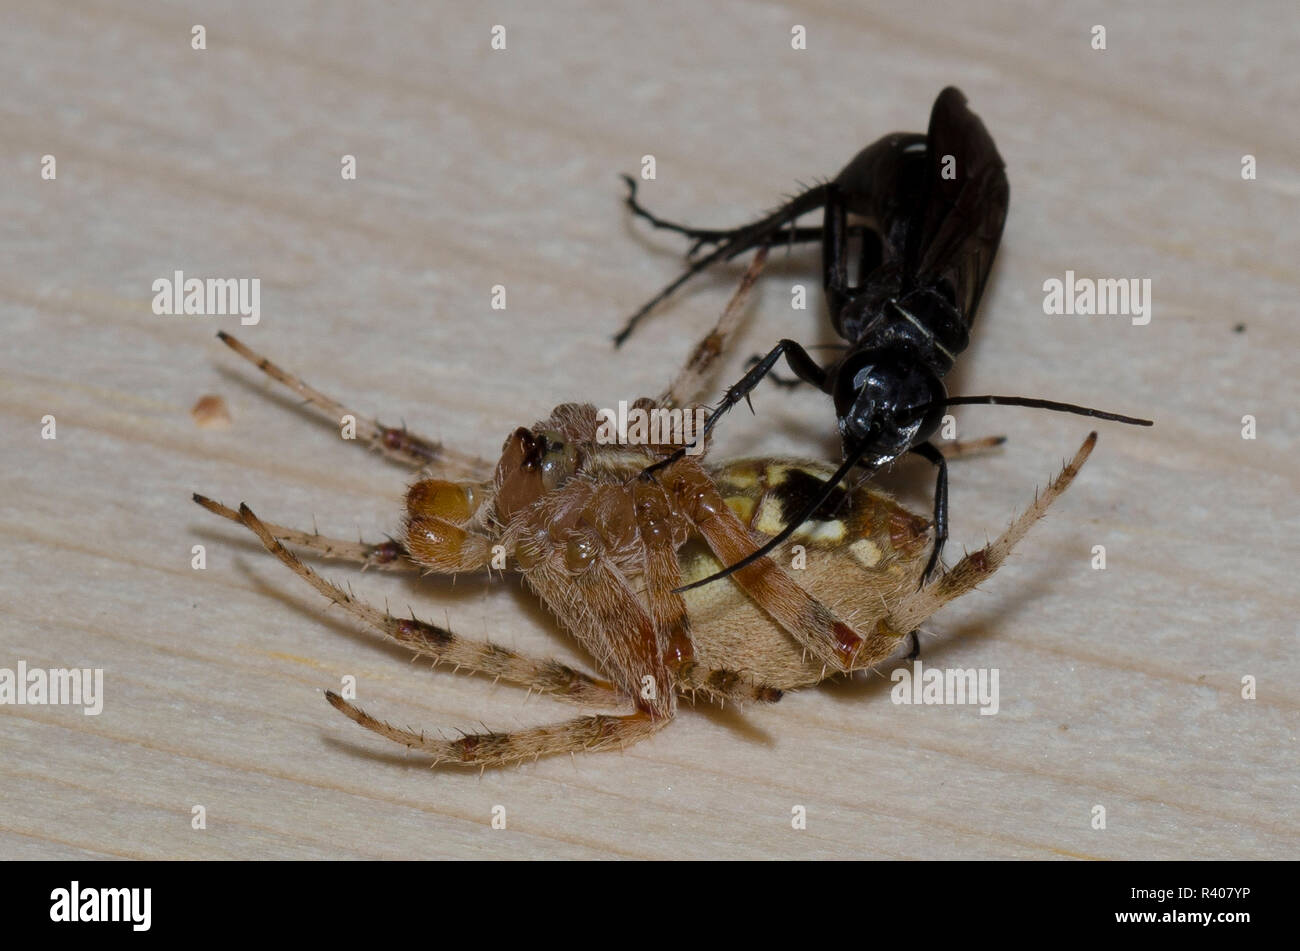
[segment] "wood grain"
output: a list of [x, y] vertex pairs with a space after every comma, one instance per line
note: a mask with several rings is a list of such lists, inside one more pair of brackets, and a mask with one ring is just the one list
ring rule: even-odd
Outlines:
[[[0, 501], [0, 665], [103, 667], [107, 700], [99, 717], [61, 706], [0, 706], [0, 857], [263, 857], [1071, 857], [1293, 857], [1300, 837], [1297, 804], [1297, 351], [1300, 40], [1289, 3], [1063, 4], [712, 4], [527, 4], [386, 4], [364, 15], [345, 3], [131, 5], [6, 3], [0, 242], [5, 490]], [[676, 272], [680, 244], [629, 222], [617, 177], [653, 153], [659, 177], [642, 194], [661, 213], [700, 223], [738, 224], [887, 131], [922, 129], [934, 94], [948, 83], [961, 85], [1007, 158], [1013, 200], [1004, 242], [971, 347], [951, 379], [954, 392], [1017, 392], [1155, 417], [1153, 431], [1107, 425], [1082, 477], [986, 588], [931, 621], [926, 663], [1000, 669], [1001, 711], [892, 705], [885, 676], [800, 693], [767, 710], [687, 711], [668, 730], [632, 749], [484, 774], [435, 772], [333, 713], [321, 693], [353, 674], [372, 713], [425, 728], [507, 728], [565, 717], [569, 709], [500, 685], [425, 669], [345, 621], [240, 532], [190, 503], [196, 490], [281, 522], [372, 539], [397, 528], [405, 472], [353, 448], [251, 372], [213, 338], [225, 328], [355, 407], [491, 457], [509, 432], [573, 398], [605, 405], [659, 391], [725, 301], [739, 268], [703, 280], [656, 315], [620, 353], [608, 345], [623, 316]], [[954, 551], [984, 543], [1032, 496], [1088, 431], [1087, 421], [1017, 409], [965, 407], [958, 414], [963, 435], [1008, 434], [1004, 452], [953, 466]], [[521, 586], [462, 577], [450, 585], [328, 568], [362, 596], [528, 650], [582, 660]], [[735, 414], [716, 451], [835, 453], [830, 410], [817, 395], [759, 391], [757, 417]], [[789, 312], [789, 284], [817, 281], [813, 254], [776, 255], [718, 387], [779, 335], [826, 337], [819, 316]], [[261, 322], [153, 315], [151, 283], [174, 272], [262, 279]], [[1153, 320], [1043, 316], [1042, 283], [1065, 274], [1152, 279]], [[230, 429], [196, 427], [189, 410], [203, 394], [222, 395], [234, 419]], [[886, 481], [922, 510], [931, 474], [909, 462]], [[507, 50], [488, 48], [493, 23], [507, 26]], [[809, 49], [791, 50], [793, 24], [807, 26]], [[507, 286], [507, 310], [489, 308], [492, 285]], [[207, 50], [190, 49], [192, 24], [207, 27]], [[358, 180], [341, 179], [342, 155], [357, 156]], [[1258, 180], [1242, 180], [1242, 155], [1257, 156]], [[1107, 27], [1107, 50], [1090, 48], [1092, 25]], [[40, 178], [44, 154], [57, 157], [57, 180]], [[45, 414], [57, 417], [57, 440], [40, 438]], [[807, 830], [791, 829], [793, 806], [807, 807]], [[1092, 546], [1106, 546], [1107, 569], [1091, 569]], [[206, 546], [207, 569], [190, 568], [194, 544]], [[1242, 677], [1257, 678], [1258, 699], [1242, 700]], [[493, 806], [505, 806], [508, 829], [490, 828]], [[194, 805], [206, 807], [207, 829], [190, 828]], [[1241, 438], [1244, 415], [1256, 417], [1258, 439]]]

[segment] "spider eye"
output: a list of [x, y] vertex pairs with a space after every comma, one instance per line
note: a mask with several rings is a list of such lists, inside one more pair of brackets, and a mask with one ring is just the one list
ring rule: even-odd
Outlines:
[[555, 489], [576, 472], [578, 467], [578, 455], [576, 446], [566, 440], [562, 434], [552, 431], [547, 431], [539, 435], [540, 453], [540, 465], [542, 484], [547, 491]]

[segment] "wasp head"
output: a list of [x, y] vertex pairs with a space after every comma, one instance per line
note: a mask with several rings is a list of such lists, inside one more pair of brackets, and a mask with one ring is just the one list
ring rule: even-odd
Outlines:
[[948, 395], [940, 378], [909, 351], [887, 349], [851, 353], [839, 367], [833, 394], [845, 456], [860, 455], [864, 465], [875, 468], [885, 465], [914, 446], [928, 439], [940, 427]]

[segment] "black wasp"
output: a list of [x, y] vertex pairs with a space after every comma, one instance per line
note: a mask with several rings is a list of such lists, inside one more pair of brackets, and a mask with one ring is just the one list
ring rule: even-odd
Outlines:
[[[732, 406], [745, 398], [783, 355], [795, 376], [833, 397], [845, 458], [839, 470], [775, 538], [741, 561], [686, 588], [717, 580], [771, 551], [821, 508], [849, 472], [860, 465], [868, 476], [908, 452], [926, 459], [938, 467], [935, 504], [936, 544], [925, 575], [936, 567], [947, 533], [947, 472], [944, 457], [931, 440], [949, 406], [976, 403], [1032, 406], [1148, 426], [1149, 421], [1046, 400], [996, 396], [948, 397], [942, 378], [968, 344], [970, 329], [998, 248], [1008, 208], [1009, 190], [1004, 163], [985, 127], [958, 89], [948, 86], [935, 100], [927, 133], [893, 133], [865, 148], [831, 181], [809, 188], [764, 218], [732, 230], [700, 230], [660, 219], [638, 204], [635, 181], [628, 177], [630, 209], [656, 226], [692, 238], [687, 270], [630, 318], [615, 340], [620, 345], [644, 316], [694, 274], [752, 248], [783, 242], [821, 241], [824, 289], [834, 329], [847, 343], [841, 356], [823, 367], [795, 340], [783, 339], [730, 389], [707, 420], [706, 431]], [[821, 207], [824, 213], [822, 228], [797, 227], [796, 219]], [[849, 264], [853, 238], [859, 243], [856, 282], [850, 283]], [[697, 257], [706, 245], [714, 250]]]

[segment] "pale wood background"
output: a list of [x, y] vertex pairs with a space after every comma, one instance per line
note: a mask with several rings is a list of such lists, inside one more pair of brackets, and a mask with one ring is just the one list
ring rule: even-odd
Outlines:
[[[0, 707], [0, 857], [1286, 857], [1297, 846], [1297, 406], [1300, 35], [1293, 3], [754, 4], [601, 4], [385, 4], [364, 15], [353, 3], [4, 3], [0, 218], [5, 493], [0, 498], [0, 665], [105, 667], [107, 708], [97, 719], [60, 707]], [[1154, 431], [1107, 425], [1085, 474], [994, 581], [933, 619], [926, 661], [1001, 669], [1002, 712], [893, 706], [882, 677], [795, 694], [768, 710], [687, 713], [661, 735], [624, 753], [553, 760], [484, 775], [434, 771], [332, 712], [320, 694], [353, 673], [372, 713], [428, 728], [510, 727], [568, 717], [572, 708], [415, 665], [344, 620], [241, 533], [192, 505], [194, 489], [268, 517], [355, 537], [395, 530], [405, 472], [345, 445], [212, 339], [224, 327], [353, 405], [485, 454], [564, 399], [608, 404], [657, 391], [725, 301], [737, 270], [698, 282], [617, 355], [607, 341], [625, 314], [676, 272], [681, 244], [630, 225], [616, 176], [653, 152], [659, 172], [644, 197], [664, 214], [717, 225], [742, 222], [887, 131], [923, 129], [934, 95], [948, 82], [963, 87], [1009, 163], [1012, 207], [995, 277], [952, 390], [1032, 394], [1156, 417]], [[1018, 409], [964, 408], [963, 433], [1008, 433], [1005, 452], [953, 468], [954, 549], [996, 533], [1088, 431], [1087, 421]], [[573, 656], [561, 633], [518, 585], [415, 583], [332, 568], [361, 595], [536, 652]], [[767, 391], [725, 427], [718, 453], [835, 453], [830, 409], [818, 395]], [[1149, 277], [1155, 283], [1153, 322], [1043, 316], [1041, 284], [1070, 268], [1082, 276]], [[179, 268], [192, 276], [260, 276], [263, 322], [153, 316], [150, 282]], [[826, 337], [820, 312], [789, 313], [789, 283], [817, 277], [815, 254], [776, 257], [726, 375], [778, 336]], [[227, 432], [197, 429], [187, 410], [205, 392], [224, 395], [235, 417]], [[930, 472], [910, 462], [887, 481], [924, 509]], [[358, 156], [359, 180], [340, 180], [341, 154]], [[508, 285], [508, 311], [488, 309], [494, 283]], [[489, 51], [492, 24], [507, 25], [508, 50]], [[793, 23], [807, 26], [810, 49], [789, 48]], [[207, 26], [207, 51], [190, 49], [191, 24]], [[1258, 156], [1259, 180], [1241, 180], [1244, 153]], [[1107, 26], [1107, 51], [1089, 48], [1092, 24]], [[57, 156], [57, 181], [38, 177], [43, 154]], [[57, 441], [38, 437], [45, 413], [57, 415]], [[1258, 700], [1240, 699], [1242, 676], [1258, 677]], [[207, 807], [207, 831], [190, 830], [193, 804]], [[1242, 415], [1258, 418], [1259, 439], [1241, 439]], [[790, 829], [793, 805], [807, 806], [807, 831]], [[190, 569], [195, 543], [207, 545], [208, 569]], [[1088, 565], [1095, 544], [1107, 546], [1107, 571]], [[508, 830], [488, 827], [496, 804], [507, 808]], [[1096, 804], [1107, 809], [1106, 831], [1089, 827]]]

